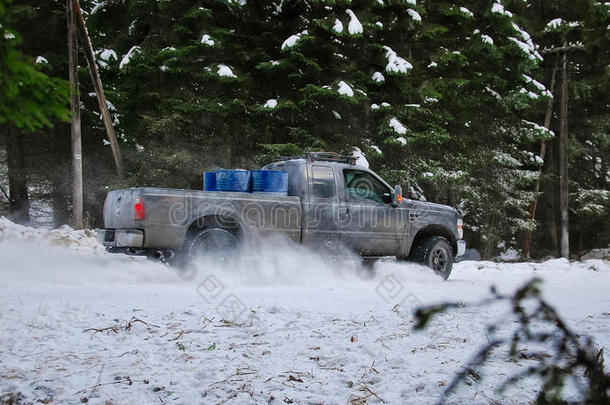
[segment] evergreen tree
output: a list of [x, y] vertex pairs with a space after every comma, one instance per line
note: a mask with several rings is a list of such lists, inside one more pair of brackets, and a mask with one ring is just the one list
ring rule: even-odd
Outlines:
[[[495, 252], [498, 243], [516, 243], [519, 232], [532, 226], [527, 220], [527, 207], [533, 196], [527, 187], [536, 174], [537, 158], [527, 150], [540, 139], [551, 135], [533, 123], [524, 120], [527, 110], [539, 107], [550, 94], [544, 87], [530, 77], [542, 59], [528, 33], [518, 25], [513, 14], [498, 2], [485, 1], [481, 2], [422, 2], [412, 14], [403, 11], [401, 15], [417, 14], [422, 17], [414, 19], [422, 26], [409, 37], [411, 42], [407, 50], [413, 68], [400, 87], [393, 83], [380, 88], [383, 96], [394, 93], [394, 102], [384, 108], [375, 107], [380, 120], [377, 128], [378, 142], [385, 145], [384, 154], [372, 162], [385, 168], [388, 177], [408, 183], [412, 198], [421, 198], [426, 195], [436, 201], [462, 206], [467, 213], [465, 220], [469, 228], [469, 241], [478, 247], [484, 247], [488, 256]], [[410, 41], [398, 36], [395, 44], [385, 43], [393, 49]], [[392, 32], [392, 23], [386, 23], [383, 30]], [[399, 22], [397, 27], [405, 27], [405, 22]]]
[[[7, 8], [10, 4], [11, 0], [1, 0], [0, 6], [0, 124], [11, 123], [18, 128], [32, 131], [47, 126], [52, 126], [52, 119], [57, 118], [68, 121], [69, 112], [66, 108], [68, 101], [68, 89], [65, 82], [48, 76], [35, 64], [33, 59], [22, 54], [19, 49], [20, 35], [10, 27], [10, 17]], [[38, 59], [38, 64], [44, 64], [44, 60]]]
[[9, 0], [0, 0], [0, 121], [4, 134], [6, 147], [10, 201], [9, 215], [15, 222], [26, 223], [30, 221], [30, 207], [24, 143], [25, 132], [31, 132], [46, 127], [52, 127], [56, 119], [65, 121], [69, 120], [69, 89], [65, 81], [53, 78], [44, 73], [42, 68], [48, 61], [43, 57], [34, 58], [23, 54], [20, 48], [21, 36], [11, 27], [18, 21], [19, 11], [23, 11], [24, 7], [11, 8]]
[[[566, 44], [568, 48], [568, 75], [569, 79], [568, 108], [570, 203], [570, 231], [572, 251], [576, 253], [592, 246], [604, 247], [609, 242], [610, 186], [610, 173], [607, 159], [610, 134], [607, 100], [610, 88], [610, 72], [607, 67], [610, 62], [609, 38], [610, 5], [601, 1], [589, 0], [574, 2], [556, 1], [531, 1], [526, 3], [514, 1], [517, 12], [532, 33], [536, 42], [546, 50], [545, 60], [538, 74], [541, 80], [549, 84], [554, 69], [559, 69], [562, 52], [557, 50]], [[550, 254], [557, 254], [556, 232], [559, 215], [557, 203], [558, 195], [558, 148], [555, 139], [549, 145], [542, 185], [543, 195], [540, 201], [542, 214], [537, 219], [541, 225], [538, 232], [534, 234], [538, 249], [551, 246]], [[554, 118], [551, 122], [552, 128], [557, 132], [559, 128], [559, 108], [560, 94], [558, 85], [555, 94], [556, 101]], [[555, 72], [559, 81], [562, 72]]]

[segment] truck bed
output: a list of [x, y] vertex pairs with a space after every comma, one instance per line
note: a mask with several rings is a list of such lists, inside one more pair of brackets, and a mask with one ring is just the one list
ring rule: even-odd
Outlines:
[[[300, 197], [271, 193], [254, 193], [207, 191], [143, 187], [113, 191], [108, 194], [104, 208], [104, 221], [106, 229], [141, 229], [144, 233], [143, 248], [154, 248], [159, 247], [181, 249], [187, 230], [201, 218], [214, 217], [235, 222], [241, 232], [248, 234], [256, 233], [262, 235], [273, 233], [282, 235], [300, 243], [301, 231], [302, 205]], [[145, 211], [145, 220], [134, 220], [134, 205], [136, 197], [141, 197]]]

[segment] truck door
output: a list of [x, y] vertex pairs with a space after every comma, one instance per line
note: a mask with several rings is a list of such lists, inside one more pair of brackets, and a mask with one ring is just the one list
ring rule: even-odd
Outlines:
[[307, 192], [308, 200], [303, 202], [303, 244], [311, 247], [315, 249], [321, 249], [328, 253], [332, 253], [337, 251], [339, 247], [339, 229], [338, 218], [340, 205], [340, 201], [337, 197], [337, 183], [333, 169], [327, 166], [313, 164], [308, 166], [308, 194]]
[[399, 242], [404, 235], [404, 210], [397, 207], [392, 206], [392, 190], [374, 175], [367, 171], [349, 168], [345, 168], [339, 173], [341, 177], [340, 182], [342, 186], [340, 215], [341, 219], [340, 226], [341, 244], [360, 254], [374, 256], [394, 255], [398, 252]]

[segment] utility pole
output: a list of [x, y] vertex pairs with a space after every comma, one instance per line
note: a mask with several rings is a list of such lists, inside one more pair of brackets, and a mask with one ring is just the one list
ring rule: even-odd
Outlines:
[[80, 7], [79, 0], [73, 0], [73, 8], [76, 22], [81, 31], [85, 54], [91, 78], [97, 97], [98, 102], [102, 115], [106, 131], [111, 147], [118, 175], [123, 180], [125, 176], [122, 158], [119, 145], [112, 123], [102, 85], [95, 60], [93, 51], [85, 23]]
[[83, 193], [82, 160], [81, 125], [80, 120], [80, 105], [78, 79], [78, 46], [76, 32], [76, 26], [74, 4], [72, 0], [67, 0], [67, 18], [69, 62], [69, 76], [71, 99], [71, 111], [72, 115], [71, 128], [72, 150], [72, 194], [73, 216], [73, 228], [78, 229], [83, 229]]
[[[561, 255], [569, 260], [569, 220], [568, 205], [569, 201], [568, 166], [568, 121], [567, 117], [568, 109], [568, 83], [567, 60], [567, 49], [564, 49], [562, 57], [562, 79], [561, 98], [560, 121], [560, 201], [561, 223]], [[562, 47], [567, 48], [565, 39]]]

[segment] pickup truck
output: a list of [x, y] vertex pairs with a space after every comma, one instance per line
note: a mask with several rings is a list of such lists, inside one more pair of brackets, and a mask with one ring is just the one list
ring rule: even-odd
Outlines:
[[281, 235], [293, 241], [330, 255], [340, 255], [347, 249], [360, 255], [365, 263], [373, 263], [379, 257], [395, 256], [397, 260], [411, 261], [423, 264], [431, 268], [445, 280], [449, 277], [455, 258], [465, 252], [461, 215], [452, 207], [402, 198], [401, 186], [392, 188], [379, 176], [367, 168], [356, 165], [353, 158], [327, 153], [308, 153], [301, 156], [284, 158], [267, 165], [262, 169], [288, 172], [288, 194], [185, 190], [157, 188], [134, 188], [112, 191], [107, 196], [104, 206], [104, 229], [98, 230], [98, 238], [108, 251], [153, 256], [161, 260], [187, 262], [201, 255], [212, 255], [239, 247], [269, 235]]

